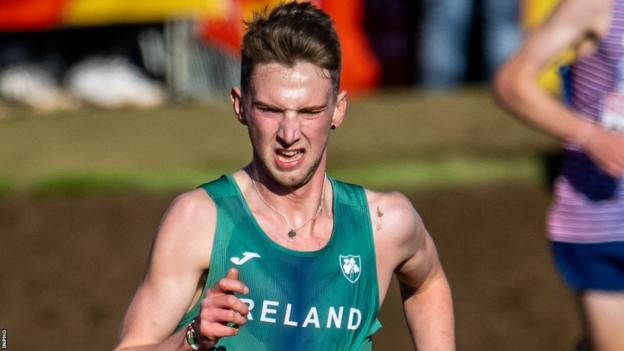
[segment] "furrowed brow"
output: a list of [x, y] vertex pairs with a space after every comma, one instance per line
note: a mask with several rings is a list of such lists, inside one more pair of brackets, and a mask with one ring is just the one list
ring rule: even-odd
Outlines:
[[253, 107], [271, 110], [279, 111], [283, 111], [286, 110], [282, 108], [277, 106], [266, 103], [259, 101], [254, 101], [252, 104]]
[[319, 112], [324, 111], [327, 107], [327, 105], [319, 105], [317, 106], [312, 106], [304, 107], [300, 109], [296, 110], [301, 113]]
[[[308, 106], [293, 110], [299, 113], [312, 113], [321, 112], [327, 109], [328, 105], [325, 104], [321, 105]], [[277, 111], [287, 111], [291, 109], [289, 109], [277, 106], [267, 103], [260, 101], [254, 101], [252, 104], [253, 107]]]

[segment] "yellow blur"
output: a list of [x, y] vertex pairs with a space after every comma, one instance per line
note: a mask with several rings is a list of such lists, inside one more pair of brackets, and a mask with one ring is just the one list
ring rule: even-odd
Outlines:
[[[557, 4], [559, 0], [524, 0], [523, 4], [522, 23], [525, 32], [530, 32], [532, 28], [536, 27], [547, 18]], [[550, 93], [557, 95], [561, 94], [561, 82], [558, 70], [560, 66], [571, 63], [574, 59], [574, 50], [568, 49], [552, 62], [551, 66], [543, 72], [538, 79], [540, 86]]]
[[70, 25], [91, 25], [116, 23], [152, 22], [178, 18], [210, 18], [225, 17], [230, 7], [229, 1], [217, 0], [69, 0], [63, 15], [63, 23]]

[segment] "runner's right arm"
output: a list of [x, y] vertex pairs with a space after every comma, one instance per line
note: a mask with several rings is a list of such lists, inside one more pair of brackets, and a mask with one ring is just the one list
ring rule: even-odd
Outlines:
[[[178, 197], [167, 212], [153, 243], [146, 275], [138, 288], [126, 313], [119, 343], [115, 350], [191, 350], [185, 339], [186, 329], [173, 333], [179, 321], [192, 303], [201, 289], [198, 285], [201, 276], [206, 270], [209, 264], [216, 219], [216, 210], [213, 202], [201, 188]], [[199, 326], [203, 346], [211, 346], [215, 342], [209, 342], [223, 336], [234, 335], [238, 330], [223, 325], [229, 322], [243, 324], [247, 309], [246, 305], [229, 294], [234, 292], [245, 293], [246, 287], [237, 279], [237, 275], [227, 275], [208, 291], [202, 301]]]
[[580, 145], [598, 165], [610, 174], [616, 176], [624, 172], [624, 136], [604, 129], [565, 106], [538, 87], [537, 78], [540, 72], [566, 49], [579, 43], [588, 44], [596, 44], [596, 38], [603, 36], [611, 17], [612, 0], [563, 0], [546, 22], [532, 32], [516, 54], [499, 69], [494, 80], [494, 89], [497, 97], [514, 115], [554, 137]]

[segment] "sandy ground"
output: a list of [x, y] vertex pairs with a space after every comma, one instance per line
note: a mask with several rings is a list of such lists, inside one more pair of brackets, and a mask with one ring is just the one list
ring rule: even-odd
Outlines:
[[[11, 197], [0, 201], [0, 327], [8, 329], [8, 350], [110, 350], [115, 343], [123, 313], [144, 271], [150, 242], [162, 214], [174, 195], [150, 193], [124, 193], [74, 197]], [[435, 240], [453, 290], [456, 313], [458, 350], [471, 351], [571, 350], [579, 332], [573, 297], [564, 289], [552, 267], [547, 244], [543, 237], [543, 221], [549, 195], [542, 186], [520, 183], [503, 183], [409, 194]], [[410, 340], [401, 310], [398, 291], [394, 286], [382, 308], [381, 317], [384, 327], [374, 339], [377, 350], [411, 350]]]

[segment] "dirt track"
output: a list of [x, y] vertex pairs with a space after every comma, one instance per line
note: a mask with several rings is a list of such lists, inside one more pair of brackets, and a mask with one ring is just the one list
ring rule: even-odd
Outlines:
[[[68, 198], [13, 198], [0, 201], [0, 327], [8, 329], [9, 350], [110, 350], [115, 341], [123, 312], [144, 270], [149, 244], [162, 214], [174, 195], [145, 193], [87, 196]], [[436, 242], [454, 293], [457, 324], [458, 350], [471, 351], [571, 350], [578, 331], [573, 301], [555, 275], [543, 234], [544, 211], [548, 203], [548, 195], [542, 187], [525, 184], [498, 184], [443, 191], [422, 192], [411, 196]], [[375, 339], [376, 350], [410, 350], [409, 339], [400, 309], [398, 292], [394, 289], [384, 304], [381, 316], [384, 328]]]

